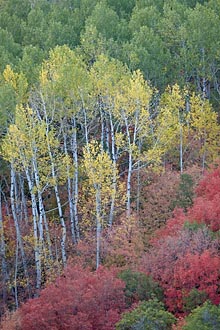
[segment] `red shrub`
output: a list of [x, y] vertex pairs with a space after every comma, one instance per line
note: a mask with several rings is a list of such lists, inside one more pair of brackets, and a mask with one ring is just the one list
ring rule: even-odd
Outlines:
[[203, 223], [210, 227], [210, 229], [214, 231], [218, 231], [220, 228], [220, 195], [219, 193], [214, 196], [212, 200], [207, 200], [206, 197], [197, 197], [194, 202], [194, 204], [191, 210], [189, 211], [188, 216], [189, 221], [194, 222], [196, 221], [198, 223]]
[[114, 272], [101, 267], [96, 272], [92, 272], [87, 269], [83, 269], [78, 266], [68, 266], [65, 271], [65, 274], [57, 280], [55, 284], [52, 284], [42, 291], [40, 297], [29, 301], [23, 305], [20, 311], [21, 315], [22, 330], [48, 330], [46, 329], [63, 330], [71, 329], [78, 330], [114, 330], [114, 324], [120, 319], [120, 314], [124, 309], [124, 292], [123, 294], [124, 283], [115, 277]]
[[220, 194], [220, 166], [215, 169], [213, 169], [209, 172], [206, 172], [204, 178], [200, 181], [196, 191], [198, 197], [204, 197], [208, 200], [212, 200], [213, 198], [216, 194]]
[[168, 237], [174, 237], [178, 235], [181, 231], [186, 221], [186, 216], [183, 210], [179, 208], [176, 208], [173, 213], [173, 217], [171, 219], [167, 220], [167, 222], [165, 226], [159, 229], [155, 232], [153, 237], [150, 241], [151, 245], [152, 243], [154, 247], [161, 244], [161, 239]]
[[206, 293], [208, 298], [215, 304], [220, 304], [220, 294], [219, 290], [220, 282], [220, 259], [218, 255], [213, 255], [213, 251], [205, 250], [201, 255], [197, 254], [188, 254], [177, 261], [174, 268], [174, 274], [173, 278], [170, 278], [170, 282], [169, 286], [165, 291], [166, 299], [166, 303], [170, 311], [175, 312], [179, 312], [183, 310], [183, 304], [184, 300], [189, 294], [191, 290], [195, 288]]
[[[219, 258], [219, 265], [220, 263], [220, 258], [217, 256], [219, 244], [218, 240], [213, 240], [212, 236], [206, 227], [195, 230], [188, 228], [183, 229], [176, 234], [176, 236], [172, 236], [172, 235], [158, 239], [157, 243], [151, 248], [149, 253], [145, 254], [142, 260], [142, 265], [141, 270], [146, 272], [152, 276], [154, 280], [158, 282], [164, 290], [165, 295], [167, 298], [167, 304], [169, 307], [170, 311], [181, 312], [183, 308], [183, 300], [184, 296], [182, 290], [186, 289], [180, 279], [177, 280], [177, 276], [179, 269], [181, 269], [180, 274], [183, 266], [189, 264], [189, 268], [194, 272], [195, 265], [190, 263], [187, 256], [197, 256], [194, 258], [199, 258], [204, 255], [205, 251], [209, 250], [210, 256], [207, 263], [213, 259], [215, 263]], [[218, 279], [216, 274], [215, 280], [217, 284]], [[200, 285], [198, 276], [197, 286]], [[197, 270], [203, 272], [201, 267]], [[195, 286], [189, 286], [190, 290]], [[206, 273], [209, 274], [209, 268]], [[215, 256], [214, 260], [211, 256]], [[201, 258], [202, 262], [204, 257]], [[208, 280], [207, 276], [205, 280]]]
[[196, 190], [197, 198], [195, 198], [193, 207], [190, 210], [188, 214], [189, 221], [195, 221], [199, 223], [204, 223], [208, 225], [213, 231], [218, 231], [220, 228], [220, 166], [210, 172], [207, 172], [204, 178], [200, 182]]

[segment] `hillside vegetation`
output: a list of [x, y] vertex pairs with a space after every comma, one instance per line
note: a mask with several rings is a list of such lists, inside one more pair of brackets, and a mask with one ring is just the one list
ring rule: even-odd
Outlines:
[[220, 167], [219, 163], [220, 143], [219, 109], [220, 87], [220, 1], [136, 0], [50, 0], [0, 0], [0, 163], [0, 310], [2, 329], [41, 329], [130, 330], [134, 329], [191, 330], [196, 322], [202, 329], [219, 329], [220, 317], [219, 307], [220, 265], [219, 245], [220, 215]]

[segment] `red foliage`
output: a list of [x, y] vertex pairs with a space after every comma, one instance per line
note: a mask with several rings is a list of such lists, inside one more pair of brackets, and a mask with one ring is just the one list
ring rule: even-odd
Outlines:
[[[176, 235], [171, 232], [171, 235], [157, 240], [157, 241], [147, 254], [143, 257], [141, 270], [146, 272], [152, 276], [154, 280], [158, 282], [164, 290], [165, 295], [167, 298], [167, 304], [171, 311], [182, 312], [183, 302], [183, 296], [181, 290], [185, 290], [184, 284], [179, 279], [177, 282], [176, 278], [178, 271], [182, 267], [188, 262], [187, 256], [192, 255], [197, 257], [194, 258], [200, 258], [199, 256], [204, 254], [206, 250], [210, 250], [210, 256], [215, 256], [214, 262], [218, 259], [220, 264], [220, 258], [217, 256], [218, 252], [219, 242], [213, 239], [206, 227], [195, 230], [187, 229], [187, 228], [180, 230]], [[191, 267], [194, 273], [194, 265], [189, 264], [189, 268]], [[194, 286], [194, 282], [192, 281], [191, 290]], [[203, 272], [201, 267], [197, 270]], [[199, 286], [199, 276], [197, 284]], [[214, 280], [218, 281], [217, 276]], [[209, 274], [209, 268], [206, 273]]]
[[124, 284], [121, 280], [117, 279], [113, 271], [100, 267], [96, 272], [92, 272], [77, 265], [78, 266], [68, 266], [65, 271], [65, 274], [57, 280], [55, 284], [51, 284], [41, 292], [40, 297], [29, 301], [23, 305], [20, 311], [21, 318], [22, 330], [45, 330], [49, 329], [64, 330], [70, 329], [79, 330], [113, 330], [115, 323], [120, 319], [120, 314], [124, 309]]
[[150, 243], [155, 246], [162, 244], [160, 243], [161, 239], [168, 237], [174, 237], [178, 235], [181, 231], [186, 221], [186, 216], [183, 210], [179, 208], [176, 208], [173, 213], [173, 217], [167, 221], [166, 225], [159, 229], [154, 233], [154, 237], [150, 240]]
[[207, 200], [205, 196], [203, 197], [197, 197], [194, 202], [194, 204], [191, 210], [189, 211], [188, 216], [189, 221], [194, 222], [196, 221], [198, 223], [203, 223], [210, 227], [210, 229], [214, 231], [218, 231], [220, 228], [220, 194], [216, 194], [213, 198], [212, 200]]
[[197, 196], [202, 197], [206, 197], [207, 200], [212, 200], [213, 198], [216, 194], [220, 194], [220, 166], [216, 168], [211, 170], [210, 172], [206, 172], [204, 178], [200, 181], [198, 186], [196, 190]]
[[188, 296], [190, 292], [195, 287], [197, 290], [206, 292], [209, 299], [215, 304], [220, 304], [220, 294], [219, 290], [220, 280], [220, 259], [218, 255], [213, 255], [213, 251], [205, 250], [201, 255], [197, 254], [188, 254], [178, 260], [175, 265], [174, 270], [173, 278], [170, 279], [169, 287], [166, 288], [165, 293], [166, 299], [166, 303], [170, 311], [174, 312], [178, 312], [183, 310], [183, 304], [184, 298]]
[[220, 170], [220, 166], [210, 172], [207, 172], [204, 178], [200, 182], [198, 186], [196, 191], [197, 197], [194, 201], [194, 205], [188, 213], [188, 217], [191, 222], [205, 223], [207, 225], [214, 231], [218, 231], [220, 228]]

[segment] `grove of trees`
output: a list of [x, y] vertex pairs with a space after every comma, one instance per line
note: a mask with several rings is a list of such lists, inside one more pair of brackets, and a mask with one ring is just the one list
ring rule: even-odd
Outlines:
[[206, 324], [218, 324], [220, 316], [218, 308], [220, 300], [219, 285], [220, 259], [219, 250], [220, 210], [219, 119], [220, 1], [140, 0], [61, 0], [0, 0], [0, 163], [0, 311], [2, 329], [119, 329], [163, 329], [190, 330], [198, 321], [205, 330]]

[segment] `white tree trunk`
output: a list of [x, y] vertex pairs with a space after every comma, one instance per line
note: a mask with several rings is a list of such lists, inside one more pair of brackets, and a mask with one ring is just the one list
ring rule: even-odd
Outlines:
[[101, 228], [102, 230], [101, 221], [101, 203], [100, 188], [95, 185], [96, 195], [96, 268], [97, 270], [100, 264], [100, 253], [101, 235]]
[[28, 169], [26, 167], [25, 171], [28, 183], [29, 191], [31, 195], [32, 210], [33, 224], [34, 244], [35, 266], [36, 264], [36, 287], [37, 291], [39, 291], [41, 287], [42, 273], [41, 265], [42, 251], [42, 247], [39, 243], [38, 234], [38, 213], [37, 206], [36, 197], [34, 193], [34, 184]]
[[117, 174], [116, 176], [117, 170], [117, 159], [115, 143], [115, 138], [114, 127], [111, 113], [109, 113], [110, 121], [111, 139], [111, 152], [113, 164], [114, 171], [113, 174], [113, 185], [112, 189], [113, 189], [111, 201], [110, 211], [109, 218], [109, 226], [111, 227], [113, 223], [115, 207], [116, 194], [117, 186]]
[[[67, 170], [67, 182], [68, 198], [70, 217], [70, 221], [71, 231], [72, 241], [75, 245], [76, 241], [75, 224], [74, 217], [73, 196], [72, 185], [74, 185], [74, 184], [71, 179], [70, 174], [70, 168], [68, 164], [66, 168]], [[65, 133], [63, 133], [64, 145], [64, 151], [66, 156], [68, 156], [67, 145], [67, 138]]]
[[74, 116], [72, 120], [73, 125], [73, 129], [72, 140], [71, 139], [72, 145], [72, 149], [74, 164], [74, 169], [73, 188], [73, 199], [72, 197], [73, 202], [74, 222], [76, 235], [77, 241], [80, 239], [79, 225], [78, 220], [78, 173], [79, 169], [78, 160], [78, 156], [77, 151], [78, 153], [77, 142], [77, 133], [76, 120]]
[[[11, 183], [10, 196], [12, 213], [16, 231], [16, 234], [17, 248], [20, 249], [22, 260], [24, 270], [24, 274], [26, 278], [27, 282], [27, 284], [28, 292], [30, 296], [30, 292], [29, 277], [28, 271], [25, 253], [24, 250], [23, 243], [20, 231], [19, 222], [18, 217], [21, 212], [20, 207], [18, 200], [19, 199], [18, 197], [17, 188], [15, 170], [14, 172], [13, 164], [11, 164]], [[18, 251], [16, 250], [16, 254], [18, 254]], [[17, 265], [14, 266], [17, 267]], [[16, 300], [17, 302], [17, 297]]]
[[9, 278], [7, 269], [6, 252], [5, 240], [4, 233], [3, 221], [2, 206], [2, 193], [0, 190], [0, 249], [1, 263], [2, 281], [2, 287], [3, 285], [2, 293], [3, 303], [6, 303], [7, 295], [7, 284], [8, 278]]

